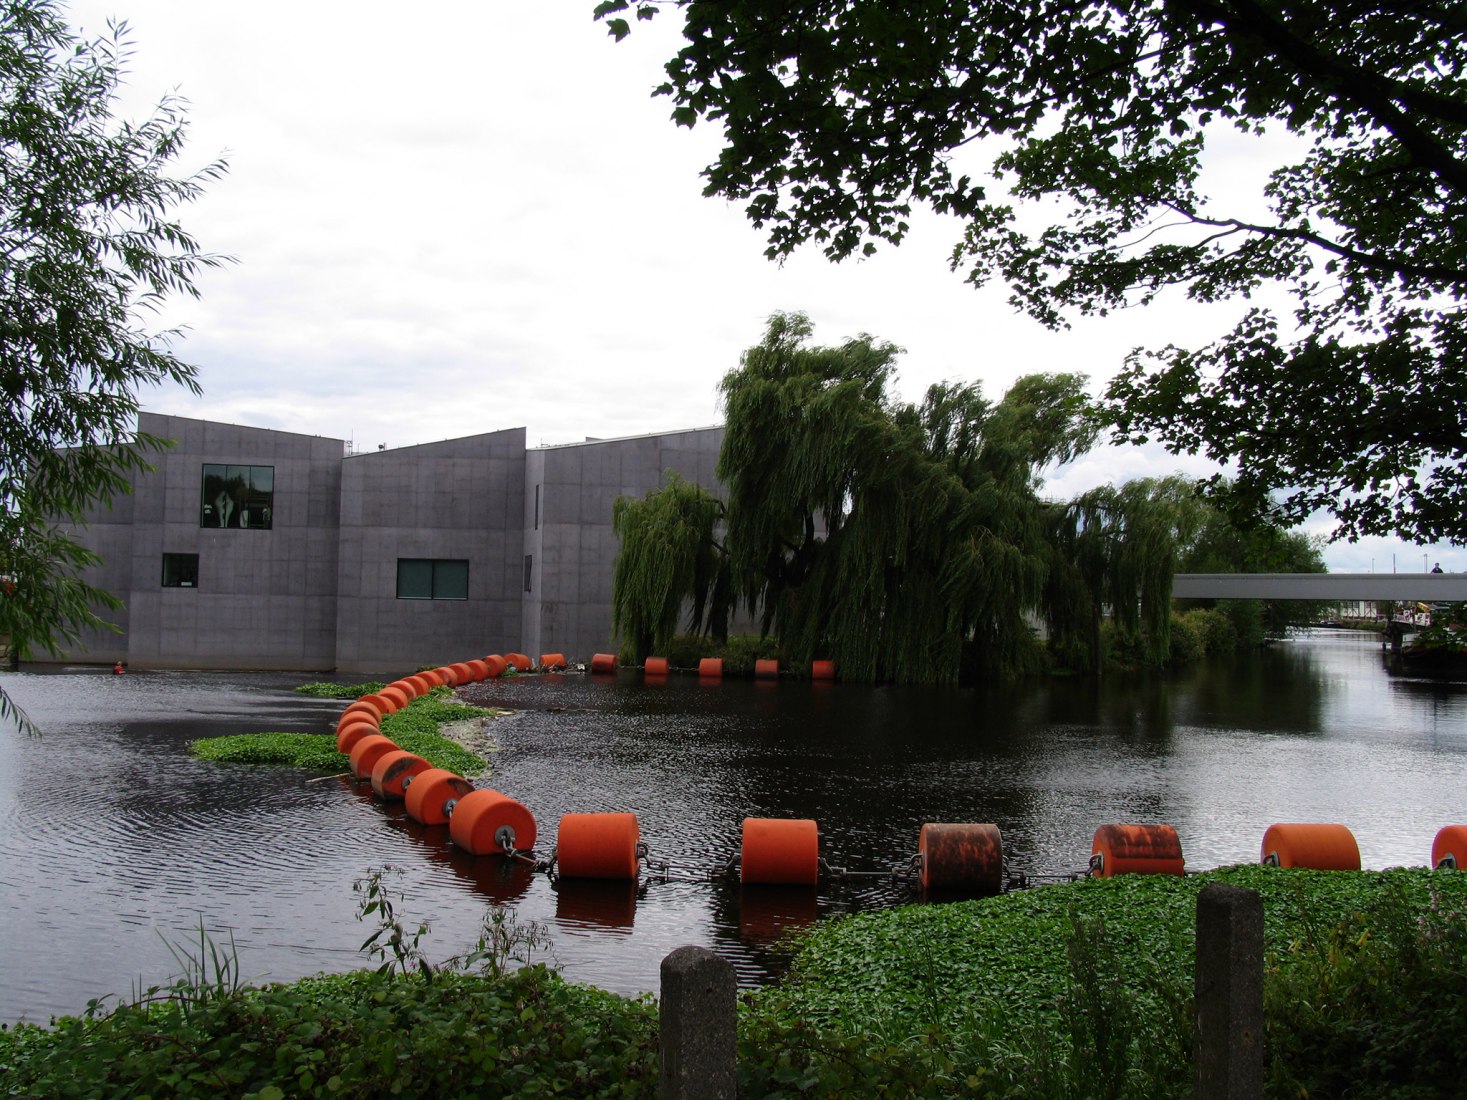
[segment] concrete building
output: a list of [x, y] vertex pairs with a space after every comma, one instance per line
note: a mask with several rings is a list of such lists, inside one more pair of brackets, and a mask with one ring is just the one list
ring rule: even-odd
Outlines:
[[611, 648], [611, 592], [616, 543], [611, 527], [611, 505], [618, 496], [644, 496], [672, 472], [709, 487], [724, 430], [719, 427], [526, 450], [523, 427], [406, 448], [349, 454], [346, 441], [145, 413], [139, 430], [176, 441], [111, 509], [91, 514], [75, 536], [104, 560], [86, 579], [122, 598], [125, 609], [110, 617], [119, 631], [90, 631], [63, 659], [147, 667], [258, 668], [395, 674], [416, 667], [496, 652], [563, 653], [574, 661]]

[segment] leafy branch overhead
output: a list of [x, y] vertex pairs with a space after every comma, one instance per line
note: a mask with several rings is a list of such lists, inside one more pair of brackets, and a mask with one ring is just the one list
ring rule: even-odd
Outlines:
[[[1273, 286], [1293, 295], [1291, 316], [1250, 305], [1233, 328], [1198, 348], [1163, 348], [1133, 355], [1110, 387], [1105, 412], [1122, 436], [1234, 464], [1229, 499], [1294, 522], [1323, 507], [1346, 537], [1393, 532], [1412, 539], [1467, 541], [1467, 389], [1461, 297], [1467, 278], [1467, 26], [1460, 4], [1385, 0], [944, 0], [913, 6], [876, 0], [681, 0], [667, 4], [602, 3], [595, 11], [619, 39], [631, 31], [625, 12], [646, 20], [670, 8], [683, 20], [684, 45], [668, 60], [660, 87], [680, 125], [709, 120], [724, 128], [723, 150], [705, 170], [706, 193], [741, 202], [776, 257], [811, 243], [835, 261], [903, 240], [916, 205], [958, 217], [964, 224], [951, 261], [975, 285], [1002, 278], [1014, 304], [1047, 325], [1184, 295], [1199, 302], [1254, 299]], [[1239, 187], [1237, 163], [1265, 163], [1270, 171], [1251, 193]]]

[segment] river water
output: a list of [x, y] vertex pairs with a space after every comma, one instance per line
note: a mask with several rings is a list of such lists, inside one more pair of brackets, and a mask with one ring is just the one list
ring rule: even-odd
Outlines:
[[1252, 656], [1170, 677], [1052, 682], [1009, 689], [937, 690], [672, 678], [525, 676], [465, 688], [471, 700], [516, 711], [494, 723], [493, 785], [535, 813], [546, 854], [562, 812], [634, 811], [660, 873], [637, 885], [572, 883], [457, 852], [442, 828], [423, 828], [342, 778], [320, 782], [292, 769], [225, 767], [194, 760], [185, 750], [192, 738], [250, 731], [330, 731], [343, 705], [294, 695], [299, 676], [273, 673], [134, 673], [44, 668], [0, 675], [0, 683], [45, 731], [39, 739], [0, 729], [0, 1022], [78, 1012], [94, 997], [118, 998], [181, 973], [177, 950], [197, 952], [199, 929], [236, 953], [246, 980], [282, 980], [365, 965], [354, 881], [387, 866], [405, 924], [432, 926], [422, 944], [435, 960], [471, 949], [491, 904], [549, 935], [548, 955], [571, 978], [629, 994], [656, 988], [661, 957], [685, 942], [711, 946], [730, 959], [747, 985], [781, 972], [780, 933], [815, 919], [909, 900], [907, 886], [879, 873], [826, 880], [818, 890], [742, 889], [717, 873], [737, 851], [743, 817], [810, 817], [819, 822], [823, 860], [854, 872], [887, 872], [911, 858], [923, 822], [995, 822], [1002, 830], [1009, 870], [1052, 875], [1084, 869], [1094, 828], [1104, 823], [1167, 822], [1177, 827], [1189, 869], [1257, 860], [1263, 831], [1274, 821], [1340, 821], [1355, 831], [1366, 867], [1427, 863], [1438, 827], [1467, 821], [1467, 682], [1388, 675], [1374, 636], [1321, 630]]

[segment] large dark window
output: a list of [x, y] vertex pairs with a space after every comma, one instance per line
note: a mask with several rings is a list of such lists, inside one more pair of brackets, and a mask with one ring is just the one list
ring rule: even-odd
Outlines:
[[468, 560], [446, 559], [398, 559], [397, 599], [468, 600]]
[[269, 529], [272, 525], [274, 470], [272, 466], [205, 464], [203, 468], [200, 526], [208, 528]]
[[199, 555], [188, 553], [163, 553], [162, 558], [162, 587], [171, 587], [190, 588], [197, 587]]

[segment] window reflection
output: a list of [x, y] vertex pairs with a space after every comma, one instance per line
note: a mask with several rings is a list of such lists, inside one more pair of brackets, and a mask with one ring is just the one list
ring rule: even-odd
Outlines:
[[272, 525], [274, 466], [260, 466], [227, 464], [204, 464], [203, 469], [200, 527], [247, 529], [270, 529]]

